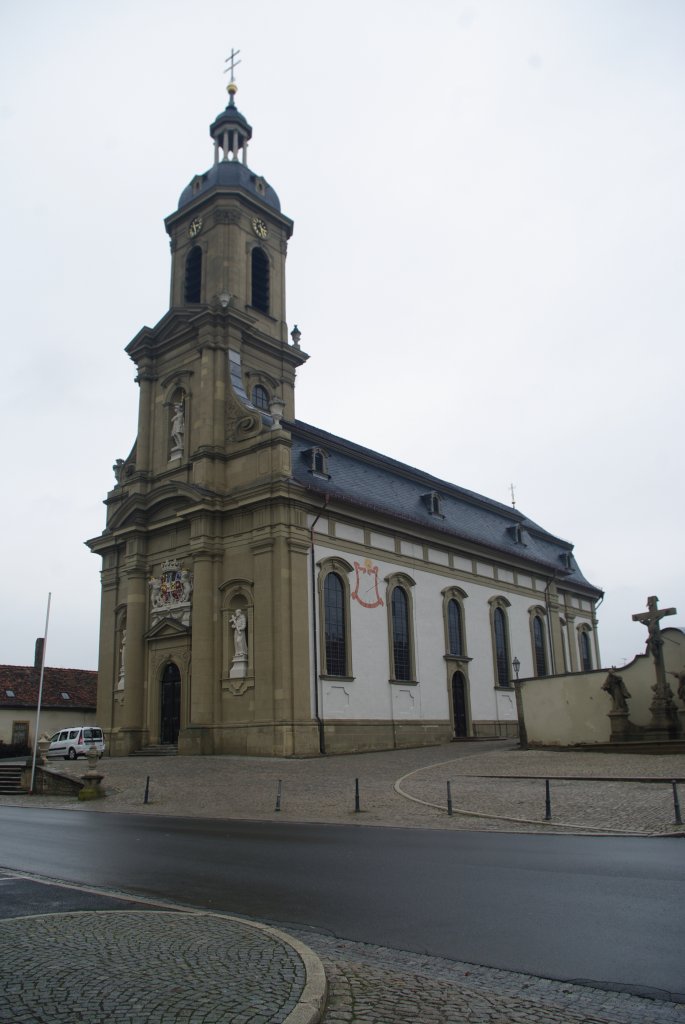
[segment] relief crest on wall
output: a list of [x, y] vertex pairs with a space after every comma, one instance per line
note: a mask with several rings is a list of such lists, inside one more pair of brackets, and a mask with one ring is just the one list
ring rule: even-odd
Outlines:
[[188, 569], [182, 568], [177, 559], [170, 559], [162, 563], [160, 576], [149, 579], [151, 621], [154, 626], [161, 618], [173, 618], [186, 627], [190, 627], [191, 598], [193, 587], [193, 575]]

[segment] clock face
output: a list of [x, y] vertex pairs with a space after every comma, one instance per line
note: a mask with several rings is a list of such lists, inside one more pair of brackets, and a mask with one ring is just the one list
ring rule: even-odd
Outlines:
[[260, 219], [255, 217], [252, 221], [253, 230], [258, 237], [262, 239], [268, 237], [268, 228], [266, 224]]
[[202, 220], [200, 217], [196, 217], [190, 224], [188, 229], [188, 233], [191, 238], [196, 237], [200, 232], [202, 228]]

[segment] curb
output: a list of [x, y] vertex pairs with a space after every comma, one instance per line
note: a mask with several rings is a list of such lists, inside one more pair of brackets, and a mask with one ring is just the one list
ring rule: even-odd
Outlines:
[[319, 1024], [326, 1003], [327, 995], [327, 980], [322, 962], [316, 953], [299, 940], [278, 929], [264, 924], [225, 914], [214, 914], [210, 916], [231, 919], [272, 936], [293, 949], [300, 958], [304, 966], [306, 979], [304, 988], [297, 1005], [284, 1020], [283, 1024]]
[[[685, 836], [685, 829], [658, 832], [618, 829], [607, 826], [594, 826], [586, 824], [521, 818], [461, 808], [453, 803], [453, 813], [467, 817], [542, 827], [550, 831], [555, 829], [570, 830], [575, 834], [586, 834], [600, 836], [624, 836], [650, 838], [675, 837]], [[402, 783], [412, 775], [455, 763], [451, 760], [421, 767], [406, 773], [394, 782], [393, 789], [398, 795], [413, 802], [447, 812], [447, 805], [426, 800], [411, 794], [402, 789]], [[508, 781], [522, 779], [526, 781], [539, 780], [545, 776], [480, 776], [484, 778], [496, 778]], [[614, 782], [637, 781], [664, 781], [662, 780], [630, 780], [599, 777], [590, 781]], [[585, 777], [570, 778], [558, 775], [557, 781], [585, 781]], [[463, 778], [478, 778], [478, 776], [463, 776]]]

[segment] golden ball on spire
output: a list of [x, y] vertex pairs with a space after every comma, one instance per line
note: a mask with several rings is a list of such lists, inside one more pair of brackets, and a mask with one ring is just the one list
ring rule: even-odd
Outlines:
[[232, 97], [238, 90], [237, 84], [232, 80], [227, 86], [227, 91]]

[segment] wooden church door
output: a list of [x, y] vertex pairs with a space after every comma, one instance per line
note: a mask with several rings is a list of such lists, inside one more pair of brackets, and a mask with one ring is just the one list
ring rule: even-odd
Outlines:
[[177, 743], [180, 726], [180, 694], [181, 684], [179, 668], [173, 663], [169, 663], [165, 668], [161, 683], [161, 717], [160, 740], [161, 744], [173, 744]]

